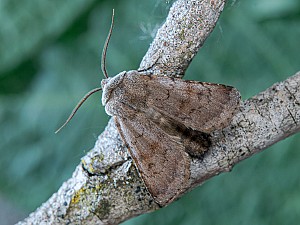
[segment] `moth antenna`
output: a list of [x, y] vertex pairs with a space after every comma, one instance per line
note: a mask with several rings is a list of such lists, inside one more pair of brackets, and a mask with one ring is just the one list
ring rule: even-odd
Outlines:
[[85, 95], [79, 102], [75, 107], [66, 121], [60, 128], [55, 131], [55, 135], [56, 134], [63, 128], [68, 124], [73, 117], [84, 102], [93, 94], [103, 89], [101, 88], [96, 88], [90, 91], [86, 94]]
[[102, 50], [101, 65], [101, 69], [105, 77], [108, 78], [108, 74], [106, 68], [106, 55], [108, 46], [112, 33], [112, 32], [114, 25], [114, 10], [113, 8], [112, 15], [111, 24], [108, 35], [104, 44], [103, 51]]

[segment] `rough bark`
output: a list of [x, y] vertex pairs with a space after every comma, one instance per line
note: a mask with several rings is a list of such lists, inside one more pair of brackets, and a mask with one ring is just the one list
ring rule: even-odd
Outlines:
[[[129, 155], [126, 147], [121, 140], [114, 123], [111, 119], [104, 132], [99, 136], [94, 148], [84, 157], [69, 180], [65, 182], [57, 192], [26, 219], [18, 224], [68, 224], [117, 224], [125, 220], [140, 214], [158, 209], [159, 207], [153, 200], [143, 183]], [[213, 176], [225, 171], [229, 171], [234, 165], [242, 160], [299, 131], [300, 125], [300, 72], [285, 81], [278, 83], [261, 93], [243, 102], [239, 112], [234, 118], [230, 126], [212, 134], [212, 146], [202, 159], [193, 159], [191, 165], [191, 189]], [[192, 59], [204, 42], [214, 27], [224, 6], [225, 0], [193, 0], [178, 0], [172, 7], [164, 25], [159, 30], [156, 37], [142, 61], [140, 67], [145, 74], [165, 74], [171, 76], [181, 77], [184, 73]]]

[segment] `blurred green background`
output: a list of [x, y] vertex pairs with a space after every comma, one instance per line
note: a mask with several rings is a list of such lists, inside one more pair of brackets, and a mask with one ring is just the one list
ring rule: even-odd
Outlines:
[[[2, 224], [10, 224], [25, 216], [49, 198], [72, 173], [83, 155], [92, 148], [97, 137], [105, 127], [108, 119], [100, 102], [101, 94], [96, 94], [87, 101], [69, 125], [57, 135], [53, 133], [64, 121], [77, 102], [86, 92], [99, 85], [103, 76], [100, 70], [100, 56], [110, 23], [112, 8], [115, 8], [115, 27], [107, 55], [108, 71], [111, 76], [123, 70], [136, 69], [152, 40], [156, 30], [165, 18], [172, 1], [160, 0], [141, 1], [137, 0], [118, 1], [74, 0], [27, 0], [23, 1], [11, 0], [0, 0], [0, 185], [0, 216]], [[185, 79], [224, 83], [237, 87], [245, 100], [250, 97], [300, 70], [300, 0], [245, 0], [243, 1], [229, 1], [214, 31], [193, 61], [187, 72]], [[132, 219], [124, 223], [125, 225], [139, 224], [297, 224], [300, 218], [300, 181], [299, 176], [300, 134], [291, 137], [273, 146], [268, 150], [237, 165], [232, 172], [219, 175], [164, 209]]]

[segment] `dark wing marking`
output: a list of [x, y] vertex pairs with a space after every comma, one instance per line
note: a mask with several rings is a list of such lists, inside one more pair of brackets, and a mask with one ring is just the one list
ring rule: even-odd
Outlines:
[[176, 137], [171, 137], [161, 129], [157, 125], [147, 118], [145, 114], [140, 112], [136, 112], [135, 120], [118, 117], [114, 117], [120, 134], [124, 142], [128, 144], [131, 155], [144, 181], [147, 188], [154, 198], [156, 202], [162, 206], [165, 205], [173, 199], [179, 196], [188, 186], [190, 171], [190, 161], [189, 157], [185, 151], [183, 146]]
[[240, 94], [235, 88], [223, 85], [193, 81], [187, 81], [180, 79], [175, 79], [159, 76], [140, 76], [144, 83], [148, 86], [147, 91], [147, 99], [146, 101], [147, 107], [152, 108], [156, 111], [173, 119], [178, 122], [183, 124], [187, 127], [206, 133], [221, 129], [229, 125], [233, 116], [235, 115], [240, 104]]

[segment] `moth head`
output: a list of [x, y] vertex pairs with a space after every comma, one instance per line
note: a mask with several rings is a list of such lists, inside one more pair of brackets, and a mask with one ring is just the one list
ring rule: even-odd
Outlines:
[[110, 99], [115, 88], [121, 83], [123, 79], [126, 74], [126, 71], [124, 71], [113, 77], [109, 77], [101, 81], [101, 86], [103, 91], [102, 96], [102, 105], [105, 106], [106, 106]]

